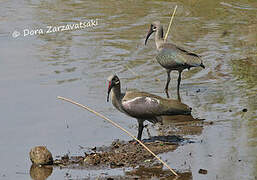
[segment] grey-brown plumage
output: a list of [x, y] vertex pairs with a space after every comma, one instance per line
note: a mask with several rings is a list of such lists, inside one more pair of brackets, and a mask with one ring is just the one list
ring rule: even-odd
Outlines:
[[205, 68], [200, 57], [196, 54], [183, 49], [179, 47], [174, 44], [165, 42], [163, 36], [163, 28], [159, 21], [152, 23], [148, 33], [145, 40], [145, 46], [146, 44], [148, 39], [153, 32], [155, 32], [155, 41], [158, 52], [156, 58], [159, 64], [166, 69], [167, 73], [167, 80], [165, 88], [165, 90], [168, 98], [169, 96], [168, 92], [168, 88], [170, 81], [170, 72], [173, 70], [177, 70], [179, 73], [177, 88], [177, 92], [179, 93], [179, 90], [181, 78], [181, 74], [184, 69], [189, 69], [192, 67], [196, 67], [201, 66], [199, 67]]
[[139, 124], [138, 131], [138, 135], [137, 137], [140, 141], [141, 139], [143, 128], [143, 121], [147, 120], [153, 123], [162, 122], [162, 117], [160, 116], [167, 115], [167, 116], [174, 115], [191, 115], [191, 108], [184, 104], [176, 100], [168, 99], [152, 94], [144, 92], [130, 91], [124, 92], [126, 93], [121, 93], [120, 79], [115, 75], [113, 75], [108, 78], [109, 82], [107, 100], [108, 103], [109, 99], [109, 95], [111, 92], [112, 103], [119, 111], [137, 119]]

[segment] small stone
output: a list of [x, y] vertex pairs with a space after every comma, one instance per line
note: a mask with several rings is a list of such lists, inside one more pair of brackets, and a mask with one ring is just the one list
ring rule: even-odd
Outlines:
[[51, 152], [44, 146], [37, 146], [33, 148], [32, 148], [29, 154], [30, 155], [30, 159], [33, 164], [41, 165], [45, 165], [49, 164], [47, 165], [53, 164], [53, 158]]
[[151, 159], [147, 159], [143, 162], [147, 163], [151, 162]]
[[91, 156], [88, 156], [84, 158], [84, 162], [88, 164], [93, 164], [93, 158], [92, 160]]
[[69, 160], [69, 156], [70, 155], [66, 154], [60, 158], [64, 161], [68, 161]]
[[198, 173], [201, 174], [207, 174], [208, 171], [204, 169], [199, 169]]

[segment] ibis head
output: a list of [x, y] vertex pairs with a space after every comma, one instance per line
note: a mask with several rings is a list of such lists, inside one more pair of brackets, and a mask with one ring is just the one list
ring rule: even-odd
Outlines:
[[150, 28], [147, 34], [145, 41], [145, 46], [146, 44], [148, 39], [151, 35], [152, 33], [157, 31], [158, 30], [162, 28], [161, 23], [158, 21], [153, 22], [150, 26]]
[[107, 102], [109, 102], [109, 95], [113, 87], [120, 84], [120, 81], [117, 75], [112, 75], [108, 77], [108, 84], [109, 82], [108, 87]]

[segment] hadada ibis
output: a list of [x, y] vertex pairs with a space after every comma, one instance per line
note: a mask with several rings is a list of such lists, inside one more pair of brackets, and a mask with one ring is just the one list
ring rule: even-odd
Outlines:
[[137, 137], [140, 141], [141, 139], [144, 126], [143, 123], [146, 119], [147, 120], [152, 123], [162, 122], [162, 116], [167, 115], [165, 116], [180, 115], [191, 115], [191, 108], [177, 100], [168, 99], [152, 94], [146, 92], [128, 91], [124, 93], [121, 92], [121, 84], [119, 79], [117, 75], [113, 75], [108, 78], [109, 83], [108, 88], [107, 103], [109, 100], [109, 96], [111, 92], [112, 103], [120, 112], [124, 113], [129, 116], [137, 119], [138, 123], [138, 135]]
[[153, 32], [155, 32], [155, 41], [158, 52], [156, 59], [161, 66], [166, 69], [167, 73], [167, 83], [166, 81], [165, 91], [167, 95], [168, 98], [169, 96], [168, 92], [168, 88], [170, 81], [170, 72], [173, 70], [177, 70], [179, 73], [177, 87], [177, 91], [179, 95], [179, 90], [181, 78], [181, 74], [184, 69], [188, 69], [188, 70], [192, 67], [196, 67], [201, 66], [199, 67], [205, 68], [200, 57], [197, 54], [190, 52], [171, 43], [165, 43], [163, 35], [164, 35], [163, 28], [159, 21], [157, 21], [151, 24], [151, 25], [148, 33], [145, 40], [145, 46], [146, 44], [148, 39]]

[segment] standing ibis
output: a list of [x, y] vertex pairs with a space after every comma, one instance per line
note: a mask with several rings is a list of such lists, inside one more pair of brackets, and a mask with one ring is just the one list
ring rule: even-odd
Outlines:
[[168, 99], [152, 94], [144, 92], [131, 91], [127, 91], [124, 93], [121, 92], [121, 84], [119, 79], [117, 75], [113, 75], [108, 78], [109, 83], [108, 88], [107, 103], [109, 100], [109, 96], [111, 92], [112, 103], [115, 107], [117, 109], [121, 112], [127, 115], [137, 119], [138, 123], [138, 135], [137, 137], [140, 141], [141, 139], [144, 126], [143, 123], [146, 120], [153, 123], [162, 122], [162, 116], [164, 115], [168, 116], [177, 115], [191, 115], [191, 108], [177, 100]]
[[159, 21], [157, 21], [151, 24], [151, 25], [148, 33], [145, 40], [145, 46], [146, 44], [148, 39], [153, 32], [155, 32], [155, 41], [158, 52], [156, 58], [158, 62], [162, 67], [166, 69], [167, 73], [167, 80], [165, 88], [165, 89], [166, 94], [169, 99], [168, 88], [170, 81], [170, 72], [173, 70], [177, 70], [179, 73], [177, 87], [178, 96], [179, 94], [179, 90], [181, 78], [181, 74], [184, 69], [188, 69], [188, 70], [192, 67], [196, 67], [201, 66], [199, 67], [205, 68], [200, 57], [196, 54], [183, 49], [171, 43], [165, 43], [163, 35], [164, 35], [163, 28]]

